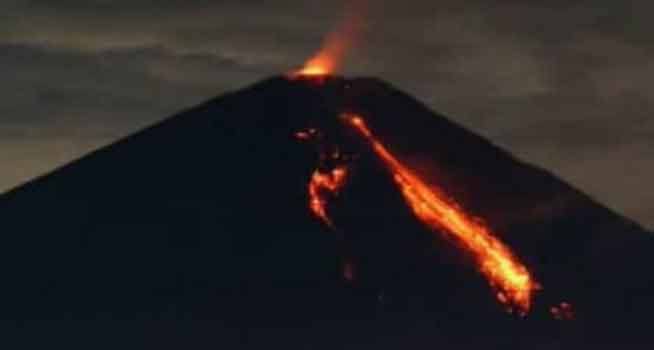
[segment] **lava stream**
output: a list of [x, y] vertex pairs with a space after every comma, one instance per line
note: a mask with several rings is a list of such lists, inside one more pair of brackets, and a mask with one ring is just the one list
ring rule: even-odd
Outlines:
[[326, 172], [319, 170], [315, 170], [309, 183], [309, 206], [314, 214], [328, 225], [333, 228], [333, 224], [327, 213], [328, 198], [337, 195], [338, 193], [345, 183], [347, 172], [347, 168], [344, 166], [338, 166], [328, 172]]
[[327, 212], [329, 200], [338, 195], [340, 191], [346, 183], [348, 172], [348, 167], [344, 162], [343, 155], [337, 148], [331, 147], [327, 147], [322, 140], [323, 135], [316, 128], [311, 128], [294, 133], [296, 138], [303, 141], [312, 142], [318, 148], [319, 162], [317, 169], [313, 171], [311, 178], [308, 185], [309, 207], [313, 214], [330, 227], [334, 229], [334, 225]]
[[461, 207], [454, 202], [438, 189], [428, 185], [413, 172], [399, 161], [372, 133], [360, 115], [346, 114], [342, 116], [346, 123], [358, 131], [371, 145], [375, 153], [382, 159], [393, 175], [393, 179], [400, 188], [405, 200], [419, 219], [433, 230], [440, 232], [444, 231], [453, 236], [460, 245], [474, 257], [480, 271], [487, 279], [489, 283], [497, 292], [496, 296], [499, 301], [508, 306], [511, 311], [515, 308], [520, 315], [525, 315], [530, 309], [534, 292], [540, 288], [527, 269], [513, 254], [507, 246], [492, 235], [491, 230], [477, 220], [463, 211]]

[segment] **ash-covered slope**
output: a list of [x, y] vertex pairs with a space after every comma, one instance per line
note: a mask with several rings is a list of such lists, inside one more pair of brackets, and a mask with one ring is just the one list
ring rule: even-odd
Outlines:
[[[616, 336], [638, 327], [652, 308], [654, 243], [650, 234], [542, 170], [520, 162], [487, 141], [432, 112], [412, 98], [377, 80], [332, 78], [322, 82], [274, 78], [207, 102], [0, 196], [0, 210], [3, 232], [0, 242], [4, 281], [0, 300], [4, 320], [15, 321], [30, 333], [50, 334], [72, 346], [98, 348], [98, 339], [109, 339], [115, 347], [195, 347], [378, 348], [404, 348], [418, 344], [447, 344], [451, 348], [479, 343], [517, 346], [578, 341], [601, 328]], [[307, 204], [307, 183], [319, 160], [315, 150], [293, 137], [297, 131], [313, 128], [341, 143], [344, 131], [337, 115], [349, 110], [363, 115], [380, 139], [426, 179], [444, 189], [464, 207], [489, 224], [533, 272], [543, 287], [527, 320], [506, 315], [471, 262], [450, 243], [437, 239], [413, 217], [387, 171], [357, 144], [345, 145], [360, 158], [351, 183], [330, 208], [338, 229], [335, 233], [310, 214]], [[563, 301], [573, 303], [578, 321], [562, 324], [550, 320], [549, 307]], [[355, 266], [352, 281], [343, 278], [343, 261]]]

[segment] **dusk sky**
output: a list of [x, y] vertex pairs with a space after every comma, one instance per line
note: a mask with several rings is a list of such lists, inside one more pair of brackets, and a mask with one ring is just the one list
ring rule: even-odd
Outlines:
[[[654, 25], [651, 20], [654, 2], [606, 0], [522, 0], [448, 0], [370, 1], [364, 14], [366, 33], [349, 55], [342, 74], [377, 76], [416, 96], [432, 108], [493, 141], [524, 160], [550, 170], [603, 203], [650, 228], [654, 227], [654, 104]], [[320, 45], [322, 39], [344, 15], [344, 1], [290, 0], [265, 1], [243, 0], [129, 0], [1, 0], [0, 11], [0, 191], [4, 191], [197, 103], [301, 65]]]

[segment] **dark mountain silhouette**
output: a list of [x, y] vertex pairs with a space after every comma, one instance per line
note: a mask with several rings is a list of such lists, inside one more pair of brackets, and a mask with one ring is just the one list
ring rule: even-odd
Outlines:
[[[584, 344], [648, 348], [648, 320], [654, 309], [654, 236], [545, 171], [519, 161], [506, 152], [430, 110], [411, 97], [376, 79], [289, 80], [280, 76], [228, 94], [188, 110], [0, 196], [2, 284], [0, 291], [0, 311], [14, 342], [28, 348], [45, 345], [72, 348], [314, 348], [319, 349], [492, 348], [577, 348]], [[337, 115], [350, 110], [363, 115], [380, 139], [424, 177], [443, 188], [467, 210], [484, 219], [523, 260], [544, 287], [526, 319], [505, 313], [468, 257], [424, 227], [405, 204], [389, 173], [372, 153], [349, 139]], [[295, 132], [313, 127], [359, 157], [351, 183], [329, 208], [338, 229], [334, 231], [310, 214], [307, 204], [307, 183], [319, 160], [315, 149], [295, 139]], [[553, 321], [548, 308], [564, 301], [574, 305], [575, 322]], [[344, 260], [355, 266], [352, 282], [343, 277]]]

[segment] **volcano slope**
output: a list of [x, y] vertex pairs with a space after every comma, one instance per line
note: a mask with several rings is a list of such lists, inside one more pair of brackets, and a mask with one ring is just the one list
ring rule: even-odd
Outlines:
[[[413, 98], [376, 79], [294, 79], [276, 77], [192, 108], [0, 196], [2, 232], [0, 243], [4, 286], [0, 289], [2, 317], [12, 335], [4, 340], [29, 347], [60, 344], [72, 348], [253, 348], [386, 349], [443, 346], [452, 349], [484, 346], [514, 348], [579, 348], [580, 344], [648, 348], [647, 319], [654, 309], [654, 241], [651, 234], [544, 171], [524, 163], [480, 137], [435, 114]], [[457, 244], [427, 229], [411, 212], [387, 169], [365, 143], [358, 141], [338, 117], [345, 111], [362, 116], [381, 141], [427, 182], [442, 189], [464, 209], [484, 221], [527, 267], [541, 286], [526, 317], [508, 314], [471, 259]], [[345, 188], [327, 204], [333, 228], [311, 214], [306, 187], [325, 149], [335, 149], [354, 160]], [[574, 320], [555, 321], [550, 309], [564, 301], [573, 306]], [[307, 130], [320, 135], [320, 145], [298, 139], [298, 133]]]

